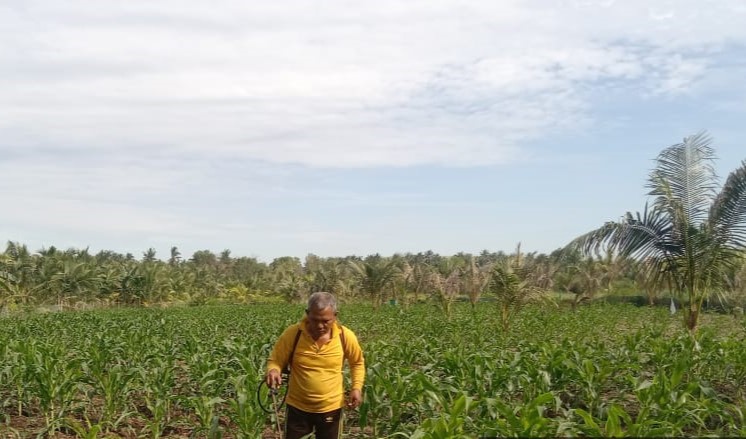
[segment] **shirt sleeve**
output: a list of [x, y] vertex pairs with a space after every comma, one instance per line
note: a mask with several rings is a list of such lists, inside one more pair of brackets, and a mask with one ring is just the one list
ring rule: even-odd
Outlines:
[[285, 329], [285, 330], [278, 339], [271, 352], [267, 362], [267, 372], [273, 369], [280, 371], [288, 364], [295, 339], [295, 337], [299, 329], [298, 325], [294, 324]]
[[350, 330], [344, 327], [345, 335], [345, 353], [350, 369], [350, 374], [352, 389], [362, 390], [365, 378], [365, 365], [363, 353], [357, 338], [355, 334]]

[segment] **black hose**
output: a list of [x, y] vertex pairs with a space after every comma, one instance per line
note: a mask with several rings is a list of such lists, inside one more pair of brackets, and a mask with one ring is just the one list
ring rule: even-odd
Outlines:
[[[282, 392], [282, 398], [278, 406], [274, 408], [272, 407], [267, 407], [265, 404], [273, 405], [271, 399], [266, 401], [262, 401], [261, 395], [262, 391], [262, 387], [268, 387], [266, 382], [263, 378], [257, 387], [257, 391], [256, 395], [257, 401], [261, 409], [266, 413], [270, 414], [275, 413], [275, 409], [279, 410], [285, 403], [286, 396], [288, 391], [287, 386], [284, 386], [278, 389], [267, 389], [268, 394], [276, 393]], [[283, 393], [283, 387], [285, 388]]]

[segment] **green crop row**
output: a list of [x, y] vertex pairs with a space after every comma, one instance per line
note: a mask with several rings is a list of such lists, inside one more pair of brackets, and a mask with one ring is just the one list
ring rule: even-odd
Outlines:
[[[508, 332], [502, 331], [497, 309], [486, 303], [474, 310], [458, 303], [448, 319], [428, 305], [374, 309], [359, 304], [342, 307], [340, 319], [357, 333], [365, 353], [367, 369], [364, 403], [357, 412], [347, 412], [346, 435], [353, 438], [453, 438], [549, 436], [746, 436], [746, 323], [726, 315], [704, 315], [704, 326], [695, 340], [681, 329], [680, 319], [662, 310], [620, 305], [594, 305], [571, 312], [541, 308], [526, 308]], [[131, 309], [50, 314], [0, 319], [0, 434], [4, 437], [73, 436], [82, 437], [272, 437], [275, 423], [257, 404], [255, 394], [271, 344], [286, 326], [302, 317], [302, 306], [260, 305], [155, 309]]]

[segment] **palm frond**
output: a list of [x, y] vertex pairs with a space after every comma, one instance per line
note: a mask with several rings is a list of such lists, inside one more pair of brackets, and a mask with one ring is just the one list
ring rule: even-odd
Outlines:
[[746, 244], [746, 160], [741, 162], [741, 166], [731, 173], [727, 179], [722, 189], [713, 202], [710, 212], [708, 222], [717, 241], [730, 246], [743, 248]]
[[642, 214], [638, 212], [634, 214], [627, 212], [619, 222], [607, 222], [601, 227], [578, 237], [565, 247], [566, 251], [580, 250], [583, 255], [597, 254], [602, 248], [608, 251], [618, 252], [619, 257], [643, 260], [651, 258], [664, 258], [668, 255], [680, 253], [681, 249], [673, 235], [675, 230], [669, 220], [666, 212], [655, 207], [651, 209], [646, 204]]
[[684, 138], [683, 142], [664, 149], [657, 158], [657, 166], [651, 173], [648, 186], [651, 190], [648, 195], [656, 196], [654, 207], [667, 210], [675, 219], [685, 221], [691, 224], [699, 224], [705, 221], [717, 187], [717, 179], [713, 164], [715, 157], [714, 149], [710, 147], [711, 139], [705, 132], [700, 133]]
[[609, 221], [599, 228], [586, 233], [576, 238], [563, 248], [563, 254], [571, 254], [577, 251], [585, 255], [597, 252], [600, 248], [608, 246], [614, 239], [621, 225], [617, 222], [613, 222]]
[[674, 230], [668, 220], [667, 213], [655, 207], [649, 210], [647, 204], [641, 216], [639, 212], [634, 215], [627, 213], [614, 237], [612, 248], [618, 252], [621, 257], [632, 257], [638, 259], [657, 258], [680, 252], [676, 241], [670, 236]]

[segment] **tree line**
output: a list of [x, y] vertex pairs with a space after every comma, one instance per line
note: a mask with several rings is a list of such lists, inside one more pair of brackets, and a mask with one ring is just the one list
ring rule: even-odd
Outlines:
[[334, 257], [325, 258], [310, 254], [303, 260], [289, 256], [277, 258], [268, 264], [249, 257], [232, 257], [229, 249], [218, 254], [200, 249], [186, 260], [174, 246], [167, 260], [157, 260], [155, 249], [149, 248], [139, 260], [132, 255], [103, 250], [92, 256], [87, 249], [41, 249], [33, 253], [23, 244], [10, 241], [0, 256], [0, 309], [51, 303], [66, 307], [82, 303], [141, 305], [180, 302], [199, 304], [219, 300], [245, 302], [270, 298], [301, 302], [313, 291], [330, 291], [344, 300], [367, 300], [377, 307], [390, 300], [403, 302], [433, 300], [448, 314], [454, 301], [463, 298], [475, 306], [483, 297], [498, 301], [505, 327], [518, 309], [528, 301], [545, 300], [552, 292], [569, 294], [573, 306], [602, 294], [642, 294], [651, 305], [663, 294], [683, 302], [686, 327], [694, 333], [703, 304], [711, 300], [743, 306], [746, 280], [746, 160], [730, 174], [720, 188], [714, 168], [715, 153], [709, 136], [704, 132], [684, 138], [682, 142], [664, 149], [658, 156], [647, 183], [652, 201], [642, 212], [626, 213], [619, 221], [607, 223], [571, 241], [568, 245], [549, 254], [521, 252], [520, 243], [512, 253], [482, 251], [479, 255], [464, 253], [444, 257], [431, 251], [405, 254]]
[[[585, 255], [579, 250], [558, 249], [550, 254], [521, 252], [520, 246], [512, 253], [483, 251], [478, 254], [462, 253], [446, 256], [430, 251], [383, 256], [375, 254], [365, 256], [323, 257], [310, 254], [303, 259], [285, 256], [266, 263], [251, 257], [232, 257], [229, 249], [217, 254], [209, 250], [195, 251], [190, 258], [183, 258], [177, 247], [173, 247], [167, 260], [158, 259], [153, 248], [144, 251], [141, 258], [106, 250], [91, 255], [88, 249], [58, 249], [53, 246], [32, 252], [25, 244], [9, 241], [0, 256], [0, 307], [51, 304], [73, 307], [78, 303], [108, 305], [149, 305], [178, 302], [198, 304], [221, 300], [243, 302], [274, 298], [291, 302], [302, 302], [312, 291], [330, 291], [344, 300], [366, 300], [377, 306], [392, 300], [403, 302], [435, 301], [447, 307], [456, 300], [469, 300], [474, 306], [481, 300], [495, 300], [499, 282], [528, 298], [535, 292], [565, 294], [576, 303], [591, 299], [601, 294], [641, 294], [652, 304], [666, 291], [648, 281], [644, 264], [605, 253]], [[746, 258], [726, 275], [726, 282], [734, 293], [743, 293], [746, 285]]]

